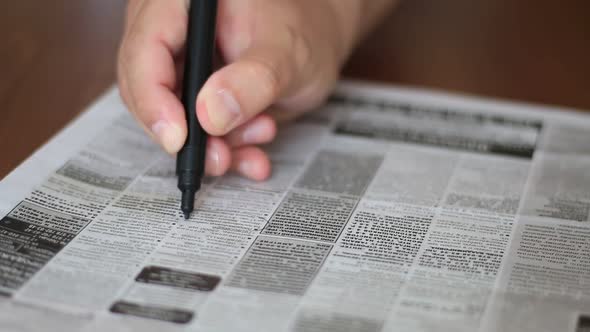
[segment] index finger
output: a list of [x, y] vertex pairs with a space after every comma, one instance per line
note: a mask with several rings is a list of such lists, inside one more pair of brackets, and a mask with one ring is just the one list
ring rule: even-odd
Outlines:
[[121, 93], [130, 110], [135, 116], [169, 153], [176, 153], [182, 146], [186, 136], [186, 122], [183, 107], [174, 92], [177, 84], [175, 58], [182, 50], [186, 36], [187, 8], [185, 0], [149, 0], [140, 2], [137, 0], [130, 3], [133, 8], [129, 10], [128, 26], [119, 52], [118, 71]]

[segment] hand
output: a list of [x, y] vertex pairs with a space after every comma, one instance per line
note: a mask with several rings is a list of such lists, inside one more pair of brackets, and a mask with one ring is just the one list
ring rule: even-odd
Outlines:
[[[319, 105], [329, 93], [337, 78], [342, 64], [359, 39], [394, 1], [384, 0], [219, 0], [217, 40], [225, 65], [211, 76], [197, 97], [197, 116], [204, 129], [211, 135], [207, 145], [206, 173], [214, 176], [221, 175], [232, 169], [251, 179], [262, 180], [269, 176], [271, 167], [269, 158], [257, 145], [271, 142], [277, 132], [277, 118], [292, 118]], [[168, 153], [176, 153], [183, 145], [187, 135], [186, 121], [179, 97], [188, 15], [188, 0], [130, 0], [124, 37], [120, 48], [118, 66], [119, 85], [122, 97], [132, 113], [153, 137]]]

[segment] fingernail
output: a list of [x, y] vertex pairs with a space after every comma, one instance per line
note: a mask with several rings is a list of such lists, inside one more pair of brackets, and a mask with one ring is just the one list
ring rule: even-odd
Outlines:
[[215, 149], [210, 148], [206, 150], [207, 157], [211, 162], [212, 170], [210, 171], [214, 174], [218, 174], [220, 169], [220, 157], [219, 152]]
[[217, 91], [213, 97], [207, 102], [207, 110], [209, 119], [213, 125], [219, 130], [225, 133], [236, 126], [242, 116], [240, 106], [234, 96], [227, 90], [222, 89]]
[[255, 122], [248, 126], [244, 131], [242, 135], [242, 139], [244, 143], [249, 144], [255, 144], [263, 140], [264, 138], [264, 134], [266, 127], [264, 123], [259, 122]]
[[238, 170], [240, 174], [246, 175], [250, 174], [253, 167], [253, 163], [249, 161], [245, 160], [246, 161], [241, 161], [238, 165]]
[[153, 125], [151, 129], [154, 134], [157, 138], [160, 143], [168, 153], [176, 153], [181, 148], [183, 143], [182, 130], [176, 125], [164, 120], [160, 120]]

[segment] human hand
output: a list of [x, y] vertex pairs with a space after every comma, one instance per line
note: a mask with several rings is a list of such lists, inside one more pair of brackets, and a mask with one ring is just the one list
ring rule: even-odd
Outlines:
[[[213, 74], [198, 94], [196, 111], [200, 124], [211, 136], [208, 140], [205, 171], [209, 175], [221, 175], [231, 169], [251, 179], [262, 180], [269, 176], [271, 167], [269, 158], [257, 145], [271, 142], [275, 137], [278, 119], [291, 119], [319, 105], [329, 93], [337, 78], [342, 64], [358, 40], [382, 15], [395, 0], [219, 0], [217, 27], [217, 43], [225, 65]], [[188, 16], [188, 0], [129, 0], [126, 27], [119, 54], [118, 75], [121, 96], [131, 111], [148, 132], [169, 154], [178, 152], [186, 140], [187, 130], [183, 106], [179, 99]]]

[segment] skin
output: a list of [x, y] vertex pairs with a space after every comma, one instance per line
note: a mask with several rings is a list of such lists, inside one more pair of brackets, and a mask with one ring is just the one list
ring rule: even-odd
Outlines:
[[[395, 5], [395, 0], [219, 0], [217, 31], [217, 41], [223, 64], [209, 79], [197, 97], [196, 112], [200, 123], [211, 136], [207, 145], [206, 174], [217, 176], [233, 170], [250, 179], [263, 180], [270, 176], [271, 166], [268, 156], [257, 146], [273, 141], [278, 130], [277, 123], [292, 119], [321, 104], [335, 84], [341, 67], [356, 44]], [[173, 154], [179, 151], [186, 139], [187, 131], [183, 107], [179, 98], [188, 15], [188, 0], [129, 0], [125, 32], [120, 48], [118, 63], [118, 76], [121, 95], [129, 109], [152, 137], [168, 152]]]

